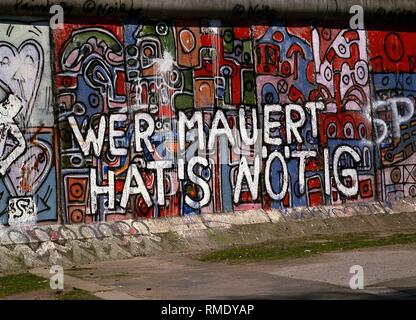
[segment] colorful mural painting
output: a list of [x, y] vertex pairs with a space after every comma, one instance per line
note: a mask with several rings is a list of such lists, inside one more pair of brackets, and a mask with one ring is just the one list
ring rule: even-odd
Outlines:
[[5, 20], [0, 23], [0, 93], [1, 99], [0, 114], [0, 222], [10, 224], [31, 221], [56, 221], [58, 197], [57, 190], [57, 167], [55, 154], [58, 150], [55, 143], [56, 133], [54, 129], [52, 76], [51, 70], [49, 24], [34, 21], [26, 23]]
[[371, 55], [370, 65], [372, 69], [371, 73], [374, 93], [373, 100], [373, 119], [374, 125], [377, 130], [376, 143], [378, 150], [378, 158], [375, 163], [378, 167], [379, 183], [378, 188], [384, 201], [392, 201], [408, 197], [416, 197], [416, 118], [414, 107], [416, 92], [416, 32], [368, 31], [369, 51]]
[[118, 21], [84, 22], [80, 19], [66, 22], [63, 29], [50, 30], [46, 22], [0, 21], [0, 222], [9, 225], [30, 222], [86, 223], [141, 218], [152, 218], [258, 209], [279, 209], [371, 201], [390, 201], [416, 196], [416, 118], [414, 111], [416, 84], [416, 33], [327, 27], [317, 24], [286, 24], [279, 21], [234, 22], [215, 20]]

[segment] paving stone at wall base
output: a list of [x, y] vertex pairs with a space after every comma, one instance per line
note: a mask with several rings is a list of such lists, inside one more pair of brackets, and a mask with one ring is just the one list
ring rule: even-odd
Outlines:
[[270, 219], [264, 210], [250, 210], [246, 211], [237, 211], [232, 213], [224, 214], [205, 214], [201, 215], [202, 220], [205, 225], [209, 228], [224, 228], [226, 229], [231, 227], [234, 225], [241, 225], [263, 223], [270, 222]]
[[409, 212], [415, 212], [416, 208], [416, 200], [413, 198], [407, 198], [400, 201], [397, 201], [386, 203], [385, 206], [387, 210], [392, 213]]

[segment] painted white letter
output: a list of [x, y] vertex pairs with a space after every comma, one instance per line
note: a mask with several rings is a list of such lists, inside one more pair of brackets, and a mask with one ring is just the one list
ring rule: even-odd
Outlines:
[[315, 139], [316, 138], [318, 134], [317, 117], [317, 110], [324, 110], [325, 108], [324, 104], [321, 102], [307, 102], [305, 106], [306, 108], [310, 109], [311, 117], [312, 135]]
[[85, 139], [83, 137], [78, 127], [78, 125], [74, 116], [69, 116], [68, 119], [69, 124], [72, 129], [75, 136], [79, 144], [81, 149], [85, 156], [90, 155], [91, 145], [92, 145], [95, 156], [99, 157], [101, 152], [104, 140], [105, 131], [106, 127], [106, 119], [104, 115], [101, 115], [98, 130], [98, 135], [96, 136], [93, 129], [91, 127], [89, 128]]
[[203, 127], [203, 119], [201, 111], [195, 111], [191, 119], [188, 119], [184, 112], [179, 112], [178, 128], [179, 134], [179, 149], [182, 154], [185, 150], [186, 138], [186, 133], [185, 128], [190, 129], [194, 127], [195, 123], [197, 123], [198, 141], [198, 150], [205, 150], [205, 143]]
[[254, 173], [254, 177], [252, 177], [248, 164], [246, 157], [243, 156], [241, 159], [238, 171], [237, 179], [234, 194], [234, 203], [239, 203], [241, 191], [242, 183], [245, 176], [253, 201], [257, 199], [258, 195], [258, 187], [260, 168], [260, 156], [256, 156], [255, 158]]
[[152, 161], [147, 163], [147, 168], [156, 170], [156, 182], [157, 194], [158, 204], [160, 205], [164, 205], [165, 203], [164, 180], [164, 169], [167, 169], [172, 167], [172, 162], [170, 161]]
[[329, 152], [328, 148], [324, 148], [324, 169], [325, 187], [325, 194], [330, 195], [331, 193], [330, 173], [329, 162]]
[[108, 170], [108, 186], [97, 186], [97, 178], [96, 169], [92, 168], [90, 171], [90, 187], [91, 213], [96, 214], [98, 209], [97, 202], [97, 198], [99, 195], [108, 194], [108, 209], [115, 209], [115, 174], [113, 170]]
[[[150, 196], [146, 188], [141, 175], [137, 167], [137, 164], [134, 163], [129, 166], [125, 180], [120, 203], [120, 208], [126, 208], [126, 206], [130, 196], [131, 195], [141, 194], [147, 206], [150, 207], [152, 203]], [[136, 186], [132, 186], [132, 181], [135, 181]]]
[[[134, 117], [135, 121], [135, 148], [136, 152], [141, 152], [142, 150], [141, 144], [141, 140], [143, 140], [149, 152], [153, 152], [153, 148], [149, 140], [149, 137], [153, 134], [155, 127], [154, 121], [153, 119], [149, 114], [145, 113], [136, 113]], [[140, 131], [140, 124], [141, 120], [145, 121], [147, 123], [147, 127], [144, 131]]]
[[[217, 136], [223, 135], [227, 136], [230, 143], [233, 147], [235, 145], [235, 141], [233, 135], [232, 137], [232, 132], [229, 126], [226, 118], [222, 110], [218, 110], [215, 115], [212, 123], [212, 127], [210, 131], [209, 137], [208, 146], [209, 151], [212, 151], [215, 143], [216, 141]], [[219, 126], [220, 121], [221, 121], [224, 127], [225, 128], [218, 128]]]
[[258, 135], [257, 118], [257, 113], [256, 108], [252, 108], [252, 137], [250, 138], [247, 131], [246, 125], [245, 112], [244, 107], [240, 107], [239, 112], [239, 117], [240, 131], [242, 140], [247, 146], [256, 144], [257, 139]]
[[[272, 199], [276, 201], [279, 201], [283, 199], [286, 194], [288, 186], [288, 172], [286, 163], [283, 156], [280, 152], [276, 151], [273, 151], [269, 156], [269, 157], [266, 162], [265, 171], [265, 183], [267, 192]], [[281, 163], [281, 164], [283, 171], [283, 176], [281, 177], [282, 183], [282, 189], [280, 193], [276, 194], [273, 191], [273, 189], [270, 181], [271, 177], [270, 168], [271, 170], [271, 165], [275, 158], [278, 158]]]
[[281, 112], [283, 108], [279, 105], [265, 105], [264, 108], [264, 141], [266, 144], [281, 145], [282, 141], [281, 138], [272, 138], [270, 137], [270, 133], [271, 129], [279, 128], [281, 125], [279, 121], [270, 121], [270, 114], [272, 113]]
[[312, 157], [316, 157], [317, 153], [316, 151], [300, 151], [294, 150], [291, 155], [295, 158], [299, 158], [299, 190], [301, 194], [303, 194], [305, 190], [305, 179], [304, 175], [305, 171], [305, 159], [308, 158]]
[[[292, 132], [295, 137], [298, 143], [303, 143], [303, 141], [298, 129], [304, 125], [305, 121], [305, 114], [303, 108], [299, 105], [293, 104], [289, 104], [285, 106], [286, 128], [287, 143], [290, 144], [292, 143]], [[293, 111], [298, 112], [300, 119], [296, 121], [293, 121], [291, 116], [292, 112]]]
[[123, 137], [126, 133], [122, 130], [118, 129], [115, 128], [115, 123], [118, 122], [124, 122], [128, 119], [126, 114], [111, 114], [109, 118], [109, 137], [110, 153], [115, 156], [123, 156], [127, 155], [127, 149], [125, 148], [120, 148], [116, 147], [115, 140], [115, 138], [119, 137]]
[[348, 146], [339, 146], [335, 151], [334, 156], [333, 171], [335, 180], [338, 190], [342, 193], [347, 196], [355, 196], [358, 192], [358, 177], [357, 170], [352, 168], [348, 169], [342, 169], [341, 174], [342, 177], [350, 176], [352, 180], [352, 186], [350, 187], [345, 186], [341, 181], [338, 174], [338, 163], [340, 158], [343, 153], [347, 153], [352, 156], [355, 162], [359, 162], [361, 159], [358, 153], [352, 148]]
[[194, 172], [194, 165], [199, 164], [207, 168], [209, 164], [207, 159], [202, 157], [197, 156], [192, 158], [188, 163], [187, 172], [189, 180], [194, 183], [200, 186], [203, 192], [203, 196], [201, 200], [197, 201], [194, 200], [187, 195], [185, 195], [185, 203], [189, 206], [194, 209], [198, 209], [204, 206], [209, 203], [211, 191], [210, 192], [209, 184], [202, 178], [197, 176]]
[[254, 160], [254, 173], [252, 178], [251, 174], [246, 157], [242, 157], [240, 163], [238, 170], [237, 179], [234, 191], [234, 203], [238, 203], [240, 199], [241, 190], [241, 186], [243, 183], [244, 176], [246, 179], [247, 183], [250, 190], [251, 196], [253, 201], [257, 199], [258, 193], [259, 184], [260, 164], [260, 156], [256, 156]]

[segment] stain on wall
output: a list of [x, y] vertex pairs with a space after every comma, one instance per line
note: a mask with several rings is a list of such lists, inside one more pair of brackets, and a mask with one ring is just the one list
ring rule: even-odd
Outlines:
[[80, 20], [66, 21], [65, 28], [51, 31], [44, 22], [2, 21], [0, 25], [0, 217], [2, 224], [50, 221], [77, 223], [191, 215], [203, 213], [345, 204], [354, 202], [389, 201], [416, 196], [415, 152], [413, 131], [416, 124], [414, 105], [416, 48], [414, 44], [415, 33], [378, 30], [355, 30], [311, 24], [288, 24], [278, 21], [233, 22], [218, 20], [102, 20], [98, 24]]

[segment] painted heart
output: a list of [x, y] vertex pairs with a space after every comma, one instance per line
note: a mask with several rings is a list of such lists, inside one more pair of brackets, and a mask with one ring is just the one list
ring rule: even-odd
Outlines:
[[33, 195], [41, 185], [47, 176], [52, 166], [52, 147], [47, 142], [35, 139], [30, 140], [26, 138], [27, 146], [25, 153], [14, 162], [9, 168], [8, 172], [5, 177], [5, 184], [10, 193], [15, 196], [20, 196]]
[[17, 48], [12, 44], [5, 42], [0, 42], [0, 80], [4, 82], [16, 96], [22, 99], [23, 103], [22, 109], [15, 119], [20, 127], [28, 127], [33, 110], [35, 98], [39, 87], [43, 68], [43, 52], [41, 46], [35, 41], [30, 39], [25, 41]]

